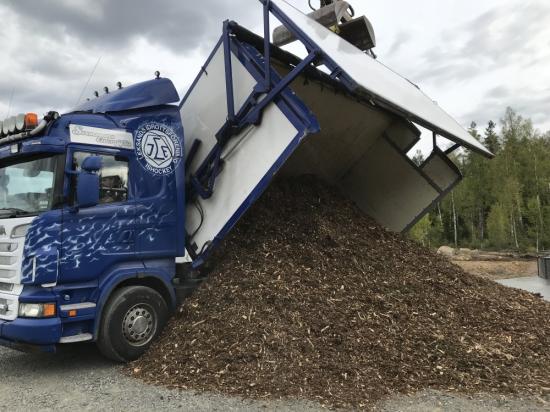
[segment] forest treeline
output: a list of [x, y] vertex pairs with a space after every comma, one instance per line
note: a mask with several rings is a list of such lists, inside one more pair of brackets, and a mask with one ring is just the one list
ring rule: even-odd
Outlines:
[[[472, 122], [469, 132], [495, 154], [495, 159], [489, 160], [468, 150], [454, 155], [453, 159], [464, 175], [464, 180], [439, 204], [411, 230], [410, 235], [428, 247], [436, 247], [443, 245], [481, 249], [506, 249], [535, 252], [550, 249], [550, 132], [542, 133], [534, 128], [531, 119], [525, 119], [508, 107], [502, 119], [499, 132], [496, 124], [491, 120], [484, 129]], [[423, 161], [422, 152], [417, 152], [413, 160], [418, 164]]]

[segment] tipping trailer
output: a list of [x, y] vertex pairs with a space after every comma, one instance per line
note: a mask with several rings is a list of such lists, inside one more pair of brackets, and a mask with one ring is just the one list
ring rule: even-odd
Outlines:
[[[3, 121], [0, 139], [0, 344], [52, 352], [60, 344], [94, 340], [106, 356], [123, 362], [140, 356], [159, 332], [180, 296], [202, 280], [196, 273], [214, 249], [277, 175], [314, 174], [338, 187], [365, 212], [393, 231], [406, 231], [462, 179], [459, 171], [446, 155], [462, 146], [490, 157], [487, 150], [414, 85], [379, 63], [371, 53], [361, 50], [282, 0], [263, 0], [265, 35], [260, 37], [233, 22], [224, 22], [223, 34], [189, 90], [181, 101], [171, 81], [160, 77], [102, 95], [61, 116], [51, 111], [39, 123], [32, 113]], [[416, 166], [406, 155], [421, 136], [414, 122], [455, 143], [447, 152], [437, 147], [421, 166]], [[304, 46], [308, 55], [302, 60], [270, 43], [270, 15], [278, 19], [293, 39]]]

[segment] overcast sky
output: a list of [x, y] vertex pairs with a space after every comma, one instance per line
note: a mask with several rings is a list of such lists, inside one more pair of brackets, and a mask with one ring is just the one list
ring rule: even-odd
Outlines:
[[[155, 70], [172, 79], [182, 96], [220, 35], [223, 19], [233, 19], [257, 32], [261, 27], [261, 3], [256, 0], [207, 0], [195, 1], [173, 0], [0, 0], [0, 20], [4, 24], [0, 34], [0, 117], [25, 111], [45, 112], [49, 110], [66, 111], [105, 86], [114, 88], [117, 81], [127, 84], [152, 78]], [[536, 127], [544, 131], [550, 130], [550, 0], [536, 0], [348, 0], [359, 14], [367, 15], [375, 27], [378, 44], [376, 51], [380, 60], [414, 82], [466, 127], [473, 121], [484, 127], [490, 119], [498, 121], [507, 106], [532, 119]], [[307, 0], [290, 0], [292, 4], [307, 11]], [[97, 63], [97, 68], [87, 88], [86, 83]]]

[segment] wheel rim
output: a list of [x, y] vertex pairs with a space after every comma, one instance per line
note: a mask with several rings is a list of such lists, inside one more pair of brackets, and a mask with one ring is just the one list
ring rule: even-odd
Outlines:
[[143, 304], [138, 304], [129, 309], [124, 317], [122, 326], [123, 330], [123, 334], [125, 338], [130, 345], [138, 347], [146, 345], [153, 339], [157, 329], [157, 318], [156, 313], [150, 305], [141, 303]]

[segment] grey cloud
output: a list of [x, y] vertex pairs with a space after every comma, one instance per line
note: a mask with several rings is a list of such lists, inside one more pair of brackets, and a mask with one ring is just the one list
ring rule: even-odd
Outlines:
[[474, 61], [466, 61], [454, 62], [450, 61], [432, 65], [428, 67], [422, 68], [421, 74], [412, 76], [415, 79], [429, 79], [435, 83], [446, 83], [453, 80], [458, 80], [472, 77], [480, 73], [480, 66]]
[[[539, 2], [526, 2], [519, 5], [498, 8], [485, 13], [465, 26], [464, 30], [471, 34], [470, 38], [465, 44], [461, 51], [466, 52], [470, 51], [471, 55], [489, 60], [495, 64], [516, 60], [519, 56], [529, 56], [535, 51], [532, 42], [540, 31], [548, 25], [546, 17], [550, 17], [550, 5]], [[497, 34], [492, 26], [495, 21], [500, 21], [502, 24]]]
[[502, 116], [505, 107], [511, 107], [524, 117], [532, 120], [534, 124], [548, 124], [548, 109], [550, 106], [550, 87], [543, 90], [518, 90], [514, 88], [506, 87], [498, 87], [490, 90], [486, 93], [479, 104], [460, 118], [461, 123], [466, 124], [474, 120], [479, 125], [485, 125], [490, 120], [497, 122]]
[[[11, 114], [17, 111], [26, 110], [36, 110], [42, 107], [44, 111], [54, 109], [60, 109], [74, 105], [79, 96], [84, 84], [78, 79], [68, 79], [60, 81], [49, 81], [42, 77], [26, 77], [15, 77], [7, 81], [0, 80], [0, 96], [6, 96], [6, 106], [9, 95], [14, 92]], [[0, 120], [6, 113], [0, 113]]]
[[[547, 54], [542, 54], [538, 56], [532, 57], [527, 56], [526, 58], [522, 60], [522, 68], [529, 68], [539, 66], [542, 64], [546, 65], [547, 63], [546, 62], [550, 61], [550, 53], [545, 53]], [[548, 47], [550, 50], [550, 39], [548, 43]]]
[[399, 31], [401, 32], [398, 32], [393, 41], [393, 42], [388, 51], [388, 55], [390, 55], [390, 56], [395, 54], [404, 46], [410, 41], [410, 36], [407, 32], [403, 31]]
[[510, 92], [508, 88], [504, 86], [497, 86], [497, 87], [490, 89], [486, 94], [486, 98], [492, 99], [496, 99], [505, 98], [510, 94]]
[[45, 0], [38, 1], [30, 0], [9, 0], [3, 4], [20, 17], [28, 25], [30, 20], [35, 30], [57, 40], [65, 35], [79, 40], [86, 47], [114, 48], [122, 50], [137, 38], [146, 38], [153, 43], [167, 47], [174, 51], [181, 52], [211, 44], [213, 40], [221, 35], [222, 21], [230, 16], [244, 16], [245, 23], [250, 23], [255, 9], [259, 9], [260, 3], [253, 0], [235, 0], [231, 1], [209, 0], [196, 1], [170, 0], [119, 0], [115, 1], [99, 0], [84, 2]]
[[534, 43], [533, 39], [538, 39], [538, 35], [546, 26], [550, 18], [550, 4], [544, 4], [540, 2], [525, 2], [518, 5], [499, 6], [476, 17], [466, 24], [452, 28], [444, 32], [441, 37], [445, 43], [428, 49], [422, 57], [422, 61], [418, 70], [412, 77], [417, 81], [428, 79], [433, 82], [441, 84], [449, 81], [465, 79], [480, 71], [492, 70], [513, 63], [524, 61], [531, 61], [540, 51]]
[[[74, 106], [98, 58], [103, 57], [100, 65], [83, 97], [92, 96], [93, 90], [101, 90], [104, 84], [115, 88], [115, 82], [119, 80], [126, 84], [126, 77], [137, 79], [131, 65], [136, 58], [147, 62], [150, 72], [140, 73], [139, 78], [152, 76], [154, 70], [177, 72], [186, 68], [160, 66], [155, 60], [154, 51], [158, 48], [169, 61], [188, 61], [189, 55], [201, 62], [222, 32], [222, 24], [225, 19], [233, 19], [252, 29], [257, 25], [257, 20], [261, 15], [261, 3], [257, 0], [203, 0], [199, 1], [175, 0], [39, 0], [6, 0], [0, 3], [0, 19], [4, 24], [4, 29], [0, 31], [0, 42], [3, 54], [0, 63], [0, 119], [4, 117], [11, 92], [15, 91], [11, 112], [23, 110], [66, 110]], [[148, 54], [140, 55], [139, 51], [143, 40], [147, 42]]]

